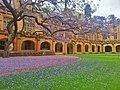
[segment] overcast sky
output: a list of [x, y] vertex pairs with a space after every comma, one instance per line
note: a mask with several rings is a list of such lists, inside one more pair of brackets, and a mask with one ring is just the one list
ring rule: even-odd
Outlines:
[[99, 3], [99, 8], [97, 10], [93, 15], [105, 16], [106, 17], [111, 14], [113, 14], [117, 17], [120, 18], [120, 0], [100, 0], [102, 1], [96, 0], [92, 0], [96, 3]]
[[[97, 4], [99, 4], [99, 8], [97, 8], [97, 11], [92, 15], [96, 15], [108, 17], [108, 15], [113, 14], [117, 17], [120, 18], [120, 0], [99, 0], [101, 1], [97, 0], [92, 0], [96, 5]], [[90, 0], [88, 0], [88, 1], [92, 1]], [[0, 0], [0, 1], [1, 1], [2, 0]]]

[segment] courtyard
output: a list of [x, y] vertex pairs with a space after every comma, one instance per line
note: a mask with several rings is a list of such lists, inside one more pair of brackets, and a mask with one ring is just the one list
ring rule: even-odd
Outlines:
[[120, 0], [0, 0], [0, 90], [120, 90], [120, 28]]
[[54, 56], [55, 55], [51, 56], [39, 56], [33, 57], [35, 56], [20, 57], [16, 57], [4, 58], [0, 58], [0, 76], [3, 75], [14, 74], [27, 71], [29, 70], [33, 70], [40, 69], [51, 66], [61, 65], [62, 63], [62, 65], [65, 64], [69, 64], [76, 61], [78, 61], [81, 59], [74, 57], [62, 56], [58, 55]]
[[[0, 69], [3, 74], [4, 75], [0, 76], [0, 86], [2, 90], [89, 90], [87, 89], [94, 90], [119, 90], [120, 86], [119, 87], [120, 77], [120, 58], [119, 54], [67, 54], [69, 55], [61, 56], [44, 56], [38, 57], [40, 56], [32, 57], [12, 57], [2, 60], [2, 58], [0, 58], [0, 62], [2, 62], [3, 64], [0, 63]], [[7, 69], [3, 69], [6, 67], [4, 66], [5, 64]]]

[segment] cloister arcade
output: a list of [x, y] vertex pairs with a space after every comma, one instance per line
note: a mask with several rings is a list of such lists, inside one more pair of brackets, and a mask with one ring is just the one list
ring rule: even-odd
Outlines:
[[[91, 43], [81, 42], [71, 43], [73, 42], [68, 43], [58, 42], [50, 40], [43, 40], [45, 39], [38, 41], [36, 41], [32, 39], [31, 40], [29, 39], [25, 39], [21, 40], [15, 40], [14, 43], [14, 47], [13, 52], [17, 51], [18, 52], [32, 51], [36, 52], [43, 51], [52, 51], [56, 54], [75, 54], [90, 53], [116, 53], [120, 52], [120, 45], [119, 43], [111, 44], [106, 43], [104, 44], [95, 44]], [[5, 48], [5, 43], [7, 39], [1, 39], [0, 42], [0, 51], [4, 50]]]

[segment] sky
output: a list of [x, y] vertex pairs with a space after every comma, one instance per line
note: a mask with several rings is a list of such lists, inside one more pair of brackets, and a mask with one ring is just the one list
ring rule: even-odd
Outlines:
[[97, 0], [93, 0], [96, 5], [98, 3], [99, 4], [99, 8], [97, 8], [97, 11], [92, 15], [96, 15], [108, 17], [108, 15], [113, 14], [118, 18], [120, 18], [120, 0], [100, 0], [102, 1]]
[[108, 15], [114, 14], [117, 18], [120, 18], [120, 0], [85, 0], [88, 1], [93, 1], [96, 5], [99, 4], [99, 8], [97, 8], [97, 11], [92, 15], [105, 16], [107, 19]]

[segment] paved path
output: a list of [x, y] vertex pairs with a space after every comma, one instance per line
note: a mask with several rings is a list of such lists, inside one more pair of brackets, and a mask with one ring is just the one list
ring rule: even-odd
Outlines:
[[14, 74], [26, 71], [31, 70], [41, 69], [49, 66], [61, 65], [65, 64], [69, 64], [73, 62], [80, 61], [80, 59], [76, 57], [61, 56], [57, 55], [52, 55], [54, 56], [36, 56], [20, 57], [14, 57], [4, 58], [0, 58], [0, 76], [11, 74]]

